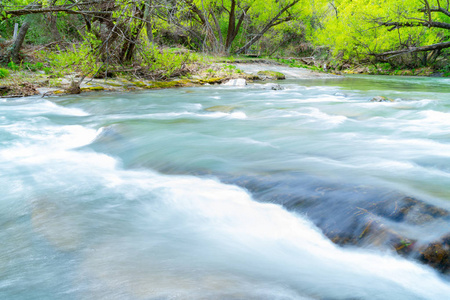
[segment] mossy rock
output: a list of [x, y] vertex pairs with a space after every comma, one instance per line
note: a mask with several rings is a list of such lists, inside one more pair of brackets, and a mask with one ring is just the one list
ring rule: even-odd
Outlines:
[[264, 79], [259, 76], [255, 74], [246, 74], [243, 76], [242, 77], [248, 81], [261, 80], [262, 80]]
[[102, 91], [106, 89], [102, 86], [90, 86], [92, 87], [87, 87], [81, 88], [81, 91]]
[[123, 84], [115, 83], [117, 82], [107, 82], [107, 85], [114, 87], [123, 87]]
[[143, 87], [143, 88], [147, 87], [147, 84], [141, 81], [136, 81], [138, 82], [134, 82], [134, 85], [138, 87]]
[[226, 80], [228, 78], [226, 77], [213, 77], [215, 78], [204, 79], [200, 79], [193, 82], [197, 82], [201, 84], [219, 84]]
[[156, 81], [149, 83], [149, 85], [145, 87], [147, 88], [152, 89], [159, 89], [168, 88], [179, 87], [183, 86], [183, 83], [180, 81]]
[[256, 74], [263, 78], [268, 79], [277, 80], [281, 80], [286, 79], [285, 75], [283, 73], [274, 71], [260, 71]]

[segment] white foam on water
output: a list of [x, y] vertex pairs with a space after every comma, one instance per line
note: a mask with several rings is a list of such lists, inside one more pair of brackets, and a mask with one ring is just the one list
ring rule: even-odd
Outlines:
[[437, 128], [442, 127], [450, 127], [450, 114], [449, 112], [445, 112], [430, 110], [425, 110], [427, 111], [422, 111], [418, 114], [422, 117], [418, 120], [415, 122], [419, 122], [424, 126], [436, 126]]
[[37, 161], [59, 154], [64, 156], [66, 150], [84, 146], [89, 144], [94, 140], [97, 135], [97, 131], [78, 125], [57, 126], [43, 125], [39, 127], [33, 127], [28, 124], [20, 122], [9, 126], [8, 131], [20, 138], [10, 145], [10, 147], [0, 149], [0, 158], [7, 160], [14, 160], [23, 159], [27, 162]]
[[337, 103], [335, 102], [342, 103], [351, 102], [351, 100], [347, 99], [343, 96], [325, 95], [321, 95], [316, 97], [311, 97], [304, 99], [287, 99], [295, 103], [325, 103], [332, 102]]
[[219, 112], [204, 112], [202, 111], [197, 113], [193, 112], [184, 111], [184, 112], [159, 113], [148, 114], [137, 116], [139, 117], [133, 116], [118, 116], [117, 119], [123, 119], [123, 118], [127, 119], [132, 118], [133, 120], [138, 119], [163, 119], [163, 120], [176, 118], [189, 117], [198, 118], [217, 119], [221, 118], [238, 119], [246, 119], [247, 115], [243, 112], [238, 111], [229, 113]]
[[324, 126], [324, 124], [334, 126], [339, 125], [345, 122], [348, 118], [344, 116], [340, 115], [332, 115], [325, 113], [318, 108], [310, 107], [306, 107], [295, 111], [291, 110], [287, 111], [285, 114], [277, 116], [278, 117], [290, 118], [294, 117], [295, 118], [300, 117], [299, 121], [300, 123], [307, 122], [305, 123], [312, 122], [321, 122]]
[[[58, 105], [50, 101], [43, 99], [39, 99], [23, 98], [27, 100], [22, 103], [15, 101], [13, 105], [0, 107], [0, 111], [4, 111], [9, 113], [20, 112], [21, 115], [33, 115], [50, 114], [54, 114], [70, 116], [89, 116], [89, 114], [81, 109], [75, 108], [71, 108]], [[31, 103], [29, 102], [31, 99]]]
[[[150, 296], [159, 297], [177, 296], [183, 298], [200, 298], [206, 294], [219, 295], [229, 292], [236, 293], [236, 286], [248, 296], [253, 287], [264, 287], [277, 286], [292, 295], [288, 299], [299, 299], [303, 297], [312, 297], [336, 299], [444, 299], [450, 292], [450, 285], [439, 278], [431, 269], [389, 254], [339, 248], [322, 235], [311, 223], [302, 217], [286, 211], [278, 205], [255, 202], [248, 193], [237, 187], [220, 183], [214, 180], [183, 176], [164, 176], [142, 172], [119, 171], [119, 179], [114, 186], [115, 192], [128, 194], [129, 199], [146, 197], [149, 201], [143, 201], [140, 216], [131, 221], [142, 230], [139, 234], [121, 238], [114, 237], [86, 252], [81, 276], [90, 276], [108, 290], [112, 288], [132, 294], [138, 299], [146, 299]], [[194, 288], [193, 281], [199, 282], [198, 288]]]
[[[374, 146], [384, 148], [387, 153], [391, 152], [395, 150], [402, 153], [404, 158], [411, 158], [423, 156], [427, 156], [431, 155], [443, 157], [450, 157], [450, 144], [440, 143], [436, 141], [430, 139], [420, 138], [413, 139], [403, 138], [379, 138], [371, 140]], [[428, 130], [424, 129], [426, 131]]]
[[249, 144], [254, 145], [259, 145], [264, 147], [268, 147], [277, 149], [281, 148], [279, 146], [275, 146], [268, 142], [263, 142], [250, 138], [235, 138], [234, 140], [238, 142], [239, 143]]
[[437, 103], [435, 100], [423, 99], [424, 100], [409, 101], [401, 99], [395, 99], [393, 107], [397, 109], [412, 109], [421, 108], [431, 105], [429, 106], [434, 105]]

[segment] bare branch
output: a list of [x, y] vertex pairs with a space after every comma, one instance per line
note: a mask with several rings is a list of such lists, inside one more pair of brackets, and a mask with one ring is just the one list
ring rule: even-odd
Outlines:
[[412, 53], [428, 51], [434, 50], [438, 50], [448, 48], [450, 47], [450, 42], [442, 42], [444, 43], [439, 43], [431, 45], [418, 47], [411, 47], [404, 49], [400, 50], [390, 51], [382, 53], [371, 53], [370, 55], [378, 57], [385, 57], [390, 58], [401, 54]]

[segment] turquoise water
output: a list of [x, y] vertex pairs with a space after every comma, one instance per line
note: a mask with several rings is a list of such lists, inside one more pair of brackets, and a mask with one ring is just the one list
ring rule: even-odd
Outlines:
[[[289, 79], [281, 83], [283, 91], [266, 90], [260, 83], [237, 88], [214, 86], [127, 93], [97, 93], [50, 98], [2, 99], [0, 103], [0, 205], [0, 299], [445, 299], [450, 291], [449, 280], [430, 268], [387, 251], [361, 248], [341, 248], [331, 243], [305, 215], [289, 212], [276, 203], [259, 203], [246, 189], [219, 181], [223, 176], [297, 174], [397, 191], [446, 209], [450, 209], [450, 82], [446, 79], [355, 76], [344, 78]], [[375, 103], [369, 100], [378, 95], [393, 98], [395, 102]], [[437, 236], [450, 232], [448, 224], [440, 225]], [[422, 228], [408, 228], [418, 235], [428, 235]]]

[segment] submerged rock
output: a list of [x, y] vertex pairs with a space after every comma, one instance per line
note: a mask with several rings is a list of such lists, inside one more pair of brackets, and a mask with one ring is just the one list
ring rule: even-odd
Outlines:
[[281, 85], [273, 83], [268, 83], [263, 85], [263, 88], [269, 90], [282, 90], [284, 89]]
[[81, 244], [83, 233], [80, 225], [72, 214], [67, 213], [64, 209], [56, 203], [46, 199], [38, 199], [33, 202], [33, 208], [31, 216], [31, 219], [34, 231], [40, 234], [53, 246], [62, 251], [73, 251], [79, 248]]
[[204, 109], [205, 111], [214, 112], [220, 112], [229, 113], [233, 111], [233, 110], [237, 107], [233, 106], [218, 105], [216, 106], [209, 107]]
[[450, 271], [450, 234], [442, 238], [438, 241], [430, 243], [429, 245], [420, 250], [420, 260], [425, 263], [439, 270], [444, 273]]
[[[289, 174], [279, 174], [268, 176], [256, 176], [222, 177], [224, 182], [238, 185], [248, 190], [258, 201], [280, 204], [288, 210], [305, 214], [330, 240], [339, 245], [347, 245], [368, 246], [383, 249], [387, 248], [402, 255], [407, 255], [423, 262], [443, 272], [450, 272], [450, 235], [440, 238], [449, 227], [450, 221], [450, 212], [422, 201], [396, 192], [365, 185], [352, 185], [335, 182], [326, 182], [320, 179], [296, 173]], [[424, 239], [423, 235], [417, 235], [411, 230], [411, 226], [422, 226], [427, 225], [427, 238], [438, 241], [430, 243]]]

